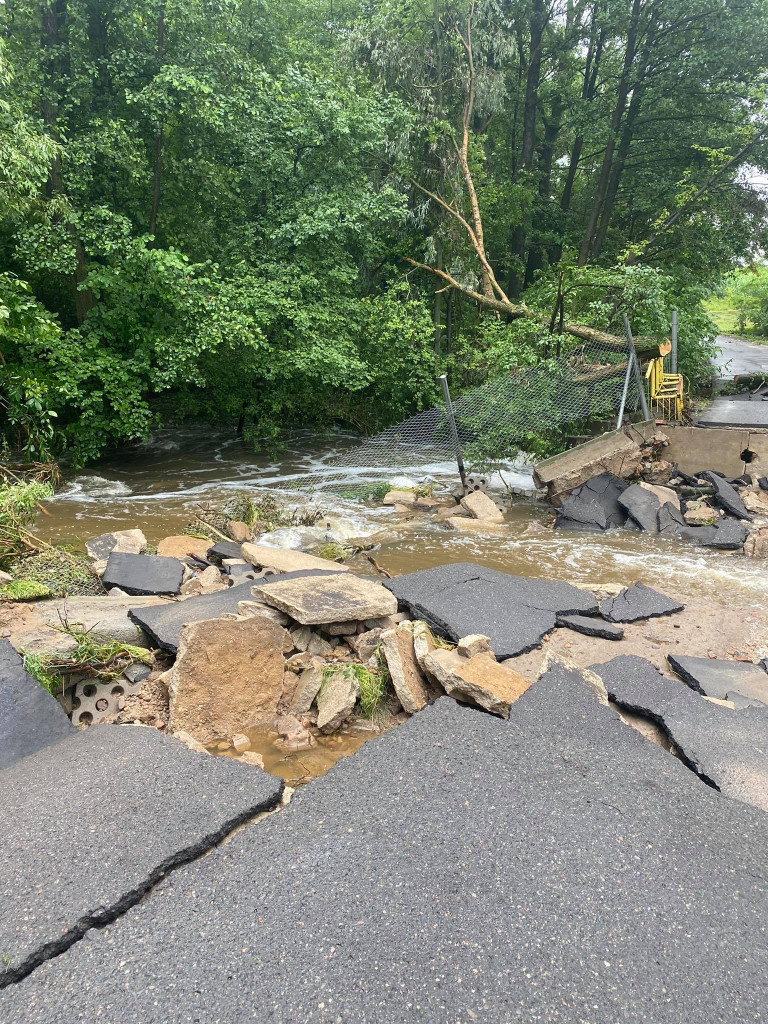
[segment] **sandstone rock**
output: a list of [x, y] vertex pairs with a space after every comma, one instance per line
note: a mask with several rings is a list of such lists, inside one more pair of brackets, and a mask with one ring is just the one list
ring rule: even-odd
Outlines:
[[755, 492], [751, 491], [742, 491], [740, 496], [743, 504], [747, 511], [759, 515], [768, 515], [768, 492], [760, 490]]
[[314, 737], [294, 714], [289, 714], [281, 717], [277, 720], [276, 724], [280, 745], [289, 750], [297, 750], [305, 748], [314, 744]]
[[651, 460], [643, 472], [643, 477], [649, 484], [660, 485], [667, 484], [671, 478], [675, 468], [675, 464], [665, 459]]
[[241, 733], [237, 733], [232, 736], [232, 745], [236, 751], [240, 753], [246, 750], [250, 747], [250, 741], [246, 735]]
[[357, 619], [344, 622], [340, 622], [328, 624], [323, 627], [323, 631], [329, 635], [334, 636], [350, 636], [356, 634], [357, 630]]
[[256, 766], [262, 769], [265, 768], [263, 756], [257, 752], [251, 751], [246, 751], [239, 756], [238, 760], [249, 765]]
[[359, 683], [356, 675], [350, 666], [343, 666], [330, 673], [324, 681], [317, 698], [318, 715], [317, 726], [325, 735], [334, 731], [352, 715], [359, 694]]
[[466, 511], [471, 519], [497, 523], [502, 523], [504, 519], [503, 513], [485, 492], [478, 490], [465, 495], [461, 500], [460, 504]]
[[404, 710], [410, 714], [420, 711], [428, 702], [429, 695], [414, 648], [413, 625], [409, 622], [400, 624], [394, 629], [384, 631], [381, 635], [382, 652], [387, 663], [395, 692]]
[[407, 613], [397, 613], [364, 620], [364, 627], [369, 630], [374, 629], [388, 629], [393, 628], [398, 624], [408, 618]]
[[312, 666], [317, 659], [312, 655], [306, 652], [302, 652], [292, 655], [286, 659], [285, 664], [286, 670], [296, 673], [301, 673], [305, 669]]
[[432, 633], [427, 624], [421, 620], [414, 620], [413, 625], [414, 653], [421, 668], [425, 671], [425, 659], [436, 647]]
[[705, 499], [688, 502], [684, 516], [685, 522], [692, 526], [709, 525], [715, 523], [722, 514], [721, 510], [713, 508]]
[[459, 640], [456, 649], [458, 654], [464, 657], [468, 658], [478, 654], [492, 653], [490, 646], [490, 638], [481, 634], [471, 634]]
[[247, 618], [256, 615], [260, 615], [270, 619], [280, 625], [284, 626], [289, 624], [290, 618], [284, 613], [261, 602], [250, 600], [238, 601], [237, 612], [238, 617]]
[[323, 683], [323, 674], [324, 662], [319, 658], [314, 658], [312, 664], [303, 670], [298, 678], [298, 685], [295, 690], [293, 697], [289, 705], [289, 713], [299, 716], [306, 714], [310, 709]]
[[194, 622], [183, 627], [176, 661], [170, 673], [170, 725], [172, 732], [182, 729], [204, 744], [218, 737], [231, 736], [247, 728], [263, 726], [274, 718], [283, 688], [283, 653], [292, 647], [291, 639], [283, 628], [263, 617], [254, 617], [243, 620], [231, 621], [219, 619]]
[[680, 508], [680, 500], [676, 491], [672, 488], [661, 486], [643, 481], [639, 482], [640, 487], [656, 495], [659, 500], [659, 505], [662, 506], [669, 501], [679, 512]]
[[272, 567], [279, 573], [293, 572], [298, 570], [321, 569], [336, 573], [349, 573], [349, 567], [330, 560], [307, 554], [302, 552], [248, 543], [244, 543], [241, 549], [242, 557], [258, 568]]
[[376, 627], [356, 636], [350, 639], [351, 646], [363, 664], [367, 664], [369, 660], [374, 653], [380, 642], [382, 633], [381, 627]]
[[409, 507], [415, 503], [416, 497], [415, 492], [408, 490], [401, 490], [393, 489], [388, 492], [382, 500], [382, 504], [386, 506], [402, 505]]
[[241, 544], [246, 542], [250, 542], [252, 538], [252, 532], [250, 528], [247, 524], [241, 521], [228, 521], [225, 528], [227, 533], [233, 541]]
[[316, 633], [312, 633], [307, 648], [307, 653], [317, 656], [325, 657], [333, 653], [333, 645]]
[[185, 582], [181, 585], [179, 593], [184, 596], [198, 596], [203, 594], [203, 586], [200, 581], [199, 577], [195, 576]]
[[90, 558], [95, 561], [101, 561], [107, 559], [112, 552], [120, 553], [141, 554], [145, 552], [147, 547], [147, 540], [142, 531], [138, 529], [109, 532], [86, 541], [86, 550]]
[[0, 584], [3, 585], [7, 584], [13, 581], [13, 576], [5, 571], [0, 571]]
[[107, 596], [113, 598], [119, 598], [128, 597], [129, 595], [118, 587], [113, 587], [108, 591]]
[[294, 620], [303, 625], [319, 625], [355, 619], [366, 619], [395, 613], [397, 609], [397, 599], [379, 583], [350, 574], [342, 576], [332, 574], [290, 579], [254, 586], [253, 591], [258, 591], [267, 603], [290, 615]]
[[425, 667], [440, 683], [449, 695], [457, 699], [474, 704], [503, 717], [508, 717], [511, 705], [530, 687], [531, 682], [506, 665], [497, 663], [492, 654], [477, 654], [470, 658], [464, 658], [455, 651], [437, 649], [424, 658]]
[[313, 635], [311, 629], [307, 626], [300, 626], [290, 631], [290, 635], [293, 642], [293, 647], [300, 652], [306, 652]]
[[749, 534], [744, 544], [744, 550], [745, 554], [751, 557], [762, 558], [768, 558], [768, 527], [762, 527]]
[[455, 516], [445, 520], [445, 526], [449, 529], [456, 532], [487, 532], [496, 533], [502, 531], [504, 527], [503, 522], [496, 522], [489, 520], [474, 519]]
[[466, 517], [466, 512], [459, 503], [455, 505], [442, 508], [435, 513], [433, 518], [437, 521], [441, 521], [455, 516]]
[[204, 559], [210, 546], [210, 540], [183, 535], [173, 535], [163, 538], [157, 545], [157, 556], [170, 557], [181, 559], [191, 555]]

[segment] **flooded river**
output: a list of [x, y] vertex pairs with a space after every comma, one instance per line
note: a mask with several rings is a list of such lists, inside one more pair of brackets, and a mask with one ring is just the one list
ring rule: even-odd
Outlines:
[[[738, 555], [693, 548], [680, 542], [635, 533], [579, 534], [552, 531], [553, 511], [547, 504], [519, 498], [507, 514], [509, 529], [502, 534], [458, 535], [420, 515], [398, 513], [373, 501], [352, 500], [322, 489], [313, 492], [312, 500], [323, 512], [323, 524], [313, 529], [284, 529], [269, 537], [269, 543], [293, 548], [324, 538], [328, 529], [333, 540], [372, 539], [378, 544], [375, 559], [393, 575], [453, 561], [472, 561], [512, 573], [586, 584], [643, 582], [671, 590], [738, 605], [768, 605], [768, 584], [764, 563]], [[377, 475], [364, 467], [345, 469], [334, 463], [360, 441], [350, 433], [319, 435], [301, 431], [286, 435], [275, 452], [256, 452], [244, 441], [205, 430], [161, 431], [151, 443], [116, 453], [84, 472], [70, 474], [59, 494], [48, 505], [48, 516], [40, 516], [36, 528], [44, 538], [81, 546], [86, 538], [115, 529], [140, 527], [151, 542], [181, 531], [198, 503], [221, 501], [238, 491], [268, 491], [296, 506], [303, 502], [299, 487], [333, 473], [338, 484], [360, 485]], [[458, 483], [454, 468], [446, 463], [392, 468], [389, 478], [407, 477], [414, 481], [434, 483], [436, 492]], [[530, 470], [518, 465], [503, 474], [510, 486], [530, 487]], [[360, 571], [372, 572], [363, 554], [356, 560]]]

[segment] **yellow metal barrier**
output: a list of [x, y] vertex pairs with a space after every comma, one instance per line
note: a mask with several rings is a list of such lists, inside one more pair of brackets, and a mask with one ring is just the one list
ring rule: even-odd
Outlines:
[[677, 374], [666, 373], [664, 369], [664, 359], [671, 349], [671, 343], [668, 341], [659, 347], [660, 356], [651, 361], [646, 372], [646, 378], [649, 383], [649, 395], [656, 418], [666, 420], [681, 420], [683, 411], [683, 379], [681, 375]]

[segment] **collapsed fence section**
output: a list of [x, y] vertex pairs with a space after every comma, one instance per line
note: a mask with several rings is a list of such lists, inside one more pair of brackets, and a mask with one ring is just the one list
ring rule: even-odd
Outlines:
[[564, 439], [565, 429], [588, 421], [615, 416], [618, 410], [633, 412], [644, 399], [638, 366], [630, 340], [625, 351], [597, 343], [574, 344], [556, 357], [540, 359], [535, 365], [492, 380], [456, 396], [452, 403], [453, 420], [449, 414], [450, 404], [423, 411], [385, 430], [333, 459], [324, 471], [303, 480], [301, 490], [334, 492], [360, 497], [402, 473], [423, 482], [457, 477], [457, 462], [462, 456], [468, 473], [490, 474], [520, 460], [533, 461], [551, 453]]

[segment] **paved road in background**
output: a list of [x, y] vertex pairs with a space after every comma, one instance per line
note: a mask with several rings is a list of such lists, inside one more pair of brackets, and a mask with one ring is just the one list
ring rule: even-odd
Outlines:
[[714, 360], [719, 377], [730, 378], [744, 374], [750, 374], [764, 371], [768, 374], [768, 345], [757, 344], [721, 334], [715, 339], [720, 348], [720, 356]]

